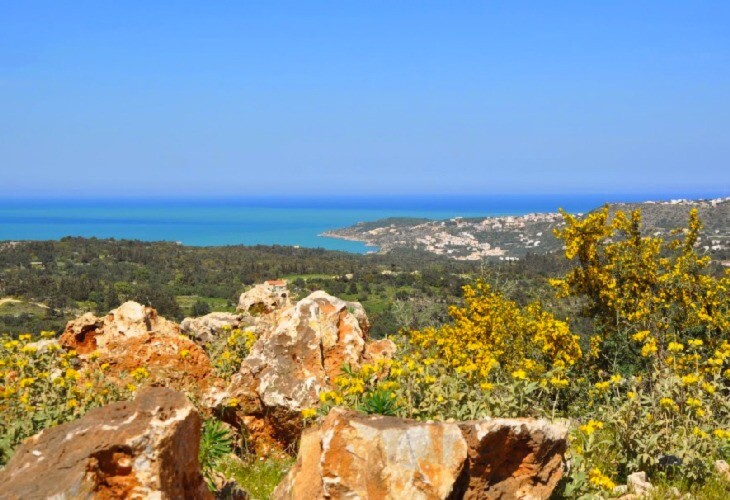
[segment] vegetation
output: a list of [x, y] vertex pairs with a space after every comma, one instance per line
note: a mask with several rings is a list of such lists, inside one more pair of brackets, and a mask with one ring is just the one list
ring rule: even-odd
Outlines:
[[28, 331], [61, 330], [69, 319], [89, 310], [104, 314], [129, 299], [155, 307], [164, 317], [180, 320], [186, 315], [199, 315], [206, 310], [234, 310], [239, 295], [246, 286], [269, 279], [288, 277], [293, 283], [296, 294], [319, 289], [354, 300], [361, 299], [374, 320], [381, 316], [384, 320], [375, 333], [383, 334], [396, 324], [391, 306], [392, 300], [440, 302], [445, 312], [445, 302], [455, 300], [464, 281], [463, 275], [476, 271], [475, 264], [453, 262], [443, 258], [397, 251], [388, 256], [351, 254], [323, 250], [273, 246], [188, 247], [172, 243], [76, 238], [65, 238], [59, 241], [25, 242], [12, 245], [0, 244], [0, 297], [15, 297], [24, 308], [8, 303], [0, 304], [0, 330], [15, 335]]
[[579, 262], [562, 277], [552, 281], [558, 296], [592, 320], [593, 332], [582, 337], [572, 332], [572, 324], [558, 320], [538, 302], [520, 305], [483, 282], [464, 288], [465, 306], [450, 308], [451, 322], [440, 327], [406, 331], [394, 338], [399, 346], [397, 357], [343, 372], [332, 391], [322, 393], [323, 413], [332, 405], [374, 408], [370, 401], [394, 400], [390, 411], [402, 416], [425, 419], [468, 419], [489, 416], [532, 416], [567, 420], [571, 427], [570, 474], [563, 486], [566, 497], [607, 495], [632, 472], [645, 471], [659, 485], [679, 485], [685, 491], [724, 498], [730, 490], [713, 476], [713, 462], [730, 455], [730, 408], [728, 382], [730, 378], [730, 272], [716, 275], [695, 247], [700, 225], [696, 212], [691, 213], [688, 228], [668, 241], [639, 234], [640, 213], [610, 215], [602, 209], [581, 220], [566, 215], [567, 226], [556, 234], [565, 242], [567, 259]]
[[[104, 405], [114, 401], [130, 398], [135, 388], [131, 383], [126, 387], [111, 383], [105, 377], [106, 366], [100, 365], [92, 358], [95, 370], [78, 371], [76, 352], [63, 350], [53, 339], [55, 332], [45, 331], [35, 340], [31, 334], [21, 334], [17, 340], [4, 336], [0, 337], [0, 465], [6, 462], [15, 448], [26, 438], [46, 428], [78, 418], [91, 408]], [[137, 379], [145, 374], [141, 373], [135, 374]]]
[[[727, 498], [730, 486], [713, 472], [713, 461], [730, 457], [730, 272], [717, 269], [697, 248], [701, 225], [697, 213], [691, 212], [688, 227], [667, 237], [643, 236], [641, 214], [601, 210], [580, 219], [564, 214], [566, 224], [555, 234], [565, 245], [565, 258], [534, 255], [514, 264], [470, 269], [437, 261], [415, 263], [310, 251], [252, 248], [252, 254], [277, 261], [276, 270], [264, 277], [288, 276], [297, 295], [321, 288], [347, 299], [364, 301], [379, 334], [389, 334], [399, 347], [395, 358], [343, 369], [330, 391], [320, 394], [321, 406], [304, 410], [303, 417], [310, 423], [337, 404], [367, 412], [423, 419], [470, 419], [488, 416], [542, 417], [566, 422], [570, 429], [570, 472], [561, 489], [568, 498], [607, 496], [634, 471], [646, 471], [657, 488], [654, 495], [665, 497], [673, 486], [698, 498]], [[87, 278], [103, 288], [111, 283], [118, 299], [131, 297], [144, 278], [156, 281], [179, 308], [179, 297], [187, 297], [187, 306], [203, 313], [217, 294], [236, 296], [240, 285], [226, 285], [230, 272], [251, 257], [243, 247], [200, 250], [164, 244], [79, 240], [81, 251], [63, 250], [66, 239], [40, 269], [17, 263], [26, 257], [3, 255], [4, 287], [24, 300], [10, 301], [15, 310], [44, 309], [30, 302], [39, 298], [39, 283], [60, 285], [48, 297], [85, 278], [74, 270], [85, 257], [96, 272]], [[3, 464], [20, 441], [44, 428], [77, 418], [90, 408], [133, 396], [137, 386], [150, 382], [143, 367], [113, 384], [91, 354], [92, 369], [80, 371], [75, 352], [59, 348], [53, 331], [43, 331], [38, 339], [29, 334], [4, 335], [0, 341], [0, 459]], [[293, 461], [289, 457], [272, 456], [262, 460], [248, 452], [237, 433], [213, 418], [203, 426], [200, 458], [210, 485], [222, 476], [232, 477], [256, 498], [267, 498]], [[218, 376], [227, 378], [237, 371], [256, 340], [253, 331], [228, 329], [205, 347]], [[103, 295], [93, 296], [94, 284], [87, 296], [79, 292], [74, 300], [106, 306]], [[253, 272], [245, 276], [257, 280], [263, 277]], [[194, 262], [189, 274], [180, 270]], [[454, 297], [463, 284], [463, 296]]]

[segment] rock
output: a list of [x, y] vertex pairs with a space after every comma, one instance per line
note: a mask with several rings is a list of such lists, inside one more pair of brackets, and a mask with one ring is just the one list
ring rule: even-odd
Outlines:
[[394, 342], [388, 339], [383, 339], [370, 342], [365, 346], [364, 359], [368, 362], [376, 362], [381, 359], [391, 359], [396, 351], [396, 346]]
[[348, 303], [319, 290], [297, 303], [294, 307], [284, 311], [278, 324], [271, 330], [264, 332], [254, 345], [248, 357], [244, 360], [239, 374], [235, 375], [231, 385], [233, 392], [240, 386], [255, 389], [265, 407], [282, 407], [296, 412], [317, 405], [319, 392], [329, 385], [329, 380], [339, 375], [343, 366], [347, 364], [355, 368], [360, 365], [365, 345], [365, 333], [362, 328], [364, 312], [359, 304]]
[[89, 353], [103, 347], [112, 340], [117, 340], [121, 338], [128, 339], [145, 336], [151, 333], [176, 335], [180, 333], [178, 325], [157, 315], [157, 310], [130, 301], [113, 310], [103, 318], [99, 318], [89, 312], [78, 318], [68, 322], [65, 331], [60, 338], [60, 342], [64, 347], [73, 349], [82, 354]]
[[260, 314], [267, 314], [279, 309], [285, 308], [291, 305], [289, 292], [286, 281], [282, 280], [270, 280], [256, 286], [241, 294], [237, 308], [238, 312], [255, 315]]
[[653, 485], [647, 480], [646, 473], [643, 471], [630, 474], [627, 479], [627, 485], [629, 490], [639, 496], [646, 495], [654, 489]]
[[458, 423], [438, 422], [423, 422], [392, 417], [370, 416], [335, 408], [319, 426], [308, 429], [302, 436], [297, 462], [274, 492], [274, 499], [340, 498], [389, 498], [430, 499], [463, 498], [475, 499], [520, 498], [548, 499], [563, 474], [563, 457], [567, 444], [567, 427], [542, 421], [525, 419], [493, 419]]
[[716, 472], [719, 476], [727, 481], [730, 481], [730, 465], [724, 460], [716, 460], [714, 463], [714, 467]]
[[241, 327], [251, 326], [254, 322], [244, 320], [240, 315], [226, 312], [214, 312], [204, 316], [195, 318], [189, 317], [184, 319], [180, 325], [182, 332], [189, 336], [198, 343], [204, 344], [209, 342], [223, 333], [225, 327], [229, 327], [233, 329]]
[[199, 390], [207, 385], [202, 383], [212, 375], [212, 366], [206, 353], [191, 340], [181, 335], [179, 328], [175, 323], [159, 316], [155, 309], [133, 302], [127, 302], [101, 319], [89, 313], [68, 323], [65, 331], [60, 338], [61, 345], [67, 349], [73, 349], [80, 353], [81, 360], [88, 365], [93, 351], [96, 356], [96, 363], [109, 365], [107, 376], [120, 377], [124, 373], [128, 374], [139, 368], [143, 368], [149, 372], [153, 380], [157, 379], [172, 387]]
[[449, 498], [464, 484], [462, 478], [467, 462], [467, 445], [457, 424], [415, 422], [391, 417], [370, 417], [334, 408], [319, 427], [309, 430], [303, 435], [297, 462], [292, 470], [275, 492], [273, 498], [284, 499], [347, 498], [425, 498]]
[[184, 395], [167, 388], [151, 388], [140, 391], [135, 401], [117, 403], [91, 410], [81, 419], [45, 430], [28, 439], [21, 445], [0, 474], [0, 482], [3, 486], [2, 498], [14, 499], [37, 498], [175, 498], [198, 499], [212, 498], [203, 480], [198, 460], [198, 451], [200, 436], [200, 419], [197, 412]]
[[[238, 402], [239, 418], [246, 425], [251, 441], [261, 454], [273, 447], [285, 448], [296, 443], [302, 429], [301, 411], [319, 405], [319, 393], [330, 388], [331, 380], [340, 375], [345, 364], [357, 369], [364, 360], [366, 334], [368, 326], [367, 317], [361, 304], [346, 302], [319, 290], [286, 310], [276, 312], [276, 322], [264, 321], [258, 323], [260, 336], [243, 362], [240, 371], [232, 377], [227, 393]], [[379, 354], [385, 356], [386, 343]]]
[[469, 449], [469, 479], [466, 498], [549, 498], [552, 492], [563, 475], [563, 457], [567, 447], [568, 430], [566, 426], [544, 420], [526, 419], [506, 419], [498, 418], [464, 422], [459, 424]]

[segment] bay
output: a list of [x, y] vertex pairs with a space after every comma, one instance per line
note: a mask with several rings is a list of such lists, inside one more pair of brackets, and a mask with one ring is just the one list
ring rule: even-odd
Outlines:
[[349, 226], [361, 221], [371, 221], [388, 217], [412, 217], [438, 219], [508, 215], [521, 215], [538, 212], [555, 212], [560, 206], [571, 212], [586, 212], [608, 201], [641, 201], [673, 197], [669, 195], [580, 194], [576, 195], [448, 195], [300, 197], [267, 196], [218, 199], [104, 199], [0, 200], [0, 240], [46, 240], [72, 236], [160, 241], [172, 241], [194, 246], [245, 245], [288, 245], [363, 253], [376, 250], [361, 243], [320, 236], [324, 231]]

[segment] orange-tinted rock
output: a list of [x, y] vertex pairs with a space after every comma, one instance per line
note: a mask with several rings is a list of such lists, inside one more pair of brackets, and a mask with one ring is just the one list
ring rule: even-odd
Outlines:
[[68, 349], [75, 349], [80, 355], [81, 362], [88, 362], [90, 352], [96, 352], [96, 364], [108, 364], [107, 377], [119, 377], [124, 373], [129, 374], [139, 367], [149, 372], [151, 382], [176, 388], [197, 391], [206, 388], [212, 373], [212, 365], [205, 351], [191, 340], [181, 335], [178, 326], [173, 322], [159, 316], [155, 309], [133, 302], [127, 302], [100, 319], [89, 313], [69, 322], [60, 340], [61, 345]]
[[123, 372], [130, 373], [138, 368], [145, 368], [150, 374], [152, 380], [177, 389], [186, 389], [197, 391], [205, 386], [212, 373], [212, 365], [205, 351], [191, 340], [179, 336], [163, 335], [152, 333], [148, 333], [129, 339], [121, 339], [110, 341], [103, 350], [99, 350], [100, 356], [97, 363], [109, 363], [108, 374], [113, 375], [119, 375]]
[[392, 417], [368, 416], [334, 408], [320, 426], [306, 431], [302, 437], [297, 463], [275, 492], [274, 497], [280, 499], [341, 498], [383, 498], [433, 499], [453, 497], [463, 484], [462, 478], [466, 465], [467, 447], [457, 424], [416, 422]]
[[319, 426], [306, 430], [302, 437], [297, 463], [273, 494], [278, 499], [338, 498], [429, 499], [464, 498], [472, 499], [549, 498], [563, 473], [563, 455], [566, 448], [567, 428], [540, 420], [498, 419], [457, 423], [416, 421], [391, 417], [369, 416], [334, 408]]
[[116, 403], [89, 411], [82, 419], [45, 430], [25, 441], [0, 473], [1, 497], [11, 499], [42, 498], [162, 498], [201, 499], [212, 497], [204, 483], [198, 461], [198, 451], [200, 436], [200, 419], [195, 409], [183, 394], [164, 388], [151, 388], [139, 392], [135, 401]]
[[179, 327], [174, 323], [158, 315], [155, 309], [131, 301], [123, 304], [118, 308], [109, 312], [104, 318], [95, 317], [92, 313], [87, 313], [79, 318], [68, 322], [65, 331], [60, 338], [61, 345], [66, 348], [73, 349], [82, 354], [88, 353], [105, 347], [107, 343], [121, 339], [130, 339], [151, 333], [176, 335], [180, 333]]
[[383, 339], [370, 342], [365, 346], [364, 359], [368, 362], [375, 362], [381, 359], [391, 359], [396, 351], [396, 346], [394, 342], [388, 339]]
[[563, 475], [563, 457], [567, 447], [567, 427], [543, 420], [527, 419], [498, 419], [462, 422], [459, 425], [468, 445], [468, 487], [464, 498], [471, 499], [523, 498], [548, 499]]

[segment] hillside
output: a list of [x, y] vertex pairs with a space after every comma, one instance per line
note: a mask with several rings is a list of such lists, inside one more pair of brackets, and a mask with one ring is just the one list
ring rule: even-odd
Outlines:
[[[475, 218], [454, 218], [446, 220], [398, 220], [384, 219], [326, 232], [327, 236], [359, 241], [378, 248], [380, 253], [387, 253], [399, 248], [404, 248], [423, 251], [457, 260], [475, 261], [485, 259], [516, 260], [529, 253], [546, 254], [559, 250], [562, 246], [553, 235], [553, 230], [563, 225], [563, 217], [558, 213], [542, 213], [520, 216], [510, 216]], [[680, 200], [610, 205], [612, 211], [641, 209], [643, 216], [643, 230], [648, 234], [667, 236], [672, 229], [686, 225], [689, 212], [692, 208], [697, 208], [704, 226], [700, 243], [702, 249], [720, 260], [728, 258], [730, 250], [730, 198], [707, 200]]]

